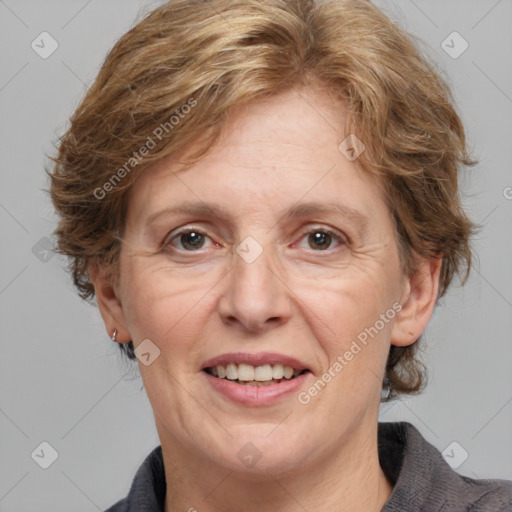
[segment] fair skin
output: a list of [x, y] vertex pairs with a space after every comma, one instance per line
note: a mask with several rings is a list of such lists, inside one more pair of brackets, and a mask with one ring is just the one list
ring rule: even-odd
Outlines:
[[[91, 271], [100, 310], [110, 336], [116, 328], [118, 342], [151, 340], [161, 353], [148, 367], [139, 361], [140, 373], [154, 413], [163, 452], [167, 482], [166, 511], [283, 511], [380, 511], [393, 489], [378, 462], [377, 431], [381, 387], [389, 345], [406, 346], [415, 341], [426, 327], [436, 301], [441, 260], [421, 260], [418, 272], [409, 278], [401, 273], [394, 227], [381, 190], [374, 178], [337, 150], [340, 143], [348, 134], [343, 131], [343, 105], [313, 86], [292, 90], [242, 108], [232, 119], [218, 145], [199, 162], [191, 166], [181, 165], [177, 157], [152, 165], [132, 188], [120, 254], [120, 280], [112, 284], [101, 269]], [[252, 387], [251, 403], [236, 400], [238, 390], [250, 387], [206, 374], [204, 363], [223, 354], [267, 357], [268, 353], [296, 358], [307, 368], [296, 386], [269, 401], [255, 392], [271, 387]], [[306, 405], [298, 399], [343, 355], [366, 327], [372, 326], [398, 302], [402, 308]], [[212, 205], [225, 211], [225, 219], [211, 212], [169, 213], [150, 223], [149, 215], [187, 202]], [[308, 202], [339, 205], [357, 211], [363, 219], [336, 211], [285, 215], [286, 210]], [[263, 251], [252, 263], [240, 256], [235, 250], [250, 235]], [[251, 467], [240, 456], [248, 452], [261, 458]], [[234, 392], [220, 390], [214, 385], [218, 380], [237, 388]], [[177, 228], [188, 228], [188, 235], [175, 236]], [[340, 241], [324, 233], [327, 229], [340, 236]], [[167, 237], [167, 247], [158, 250]]]

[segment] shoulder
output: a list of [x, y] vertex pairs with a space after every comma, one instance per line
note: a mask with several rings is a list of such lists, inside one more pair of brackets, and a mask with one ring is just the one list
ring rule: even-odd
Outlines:
[[508, 512], [512, 511], [512, 481], [496, 479], [474, 479], [467, 477], [458, 475], [462, 482], [462, 486], [474, 499], [469, 504], [468, 512], [482, 512], [487, 511], [504, 512]]
[[379, 457], [383, 470], [394, 484], [394, 489], [382, 512], [396, 512], [406, 510], [419, 510], [437, 512], [503, 512], [512, 510], [512, 481], [502, 480], [479, 480], [460, 475], [448, 464], [438, 449], [426, 441], [418, 430], [412, 425], [406, 422], [397, 423], [379, 423]]
[[158, 446], [147, 456], [137, 471], [133, 479], [128, 495], [111, 506], [104, 512], [163, 512], [164, 508], [166, 489], [166, 482], [162, 451], [161, 446]]
[[127, 507], [126, 499], [122, 499], [104, 511], [105, 512], [125, 512], [128, 510]]

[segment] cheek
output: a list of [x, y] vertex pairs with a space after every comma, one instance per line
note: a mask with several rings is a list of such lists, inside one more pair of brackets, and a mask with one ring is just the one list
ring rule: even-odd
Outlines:
[[296, 284], [297, 295], [303, 299], [300, 316], [302, 316], [312, 339], [317, 343], [322, 352], [321, 363], [323, 374], [319, 377], [328, 385], [330, 392], [318, 394], [319, 401], [329, 405], [333, 401], [355, 405], [358, 400], [373, 395], [378, 396], [380, 392], [381, 376], [387, 357], [392, 326], [396, 315], [395, 291], [389, 285], [386, 279], [379, 279], [379, 274], [373, 272], [355, 273], [351, 278], [347, 274], [338, 278], [315, 282]]
[[380, 400], [382, 377], [389, 350], [391, 332], [396, 312], [392, 299], [387, 292], [374, 286], [370, 287], [367, 281], [362, 288], [351, 286], [347, 283], [331, 282], [325, 284], [322, 290], [310, 289], [308, 305], [302, 312], [313, 340], [322, 353], [322, 372], [301, 397], [301, 403], [309, 403], [330, 415], [335, 424], [342, 424], [347, 410], [351, 410], [355, 416], [363, 415], [369, 403]]
[[302, 309], [303, 313], [312, 319], [316, 318], [314, 324], [323, 325], [324, 329], [331, 334], [334, 339], [342, 341], [358, 334], [361, 330], [374, 324], [382, 314], [392, 307], [393, 302], [398, 295], [398, 288], [391, 283], [383, 270], [376, 266], [363, 271], [354, 269], [342, 271], [325, 279], [312, 279], [303, 278], [290, 284], [290, 287], [301, 300], [296, 302], [303, 305]]
[[204, 316], [209, 309], [213, 293], [208, 293], [218, 280], [217, 276], [207, 274], [193, 277], [181, 272], [173, 271], [167, 268], [158, 268], [149, 266], [142, 261], [126, 267], [123, 299], [124, 311], [128, 329], [136, 343], [146, 338], [150, 339], [159, 346], [163, 344], [163, 340], [173, 339], [172, 347], [177, 350], [181, 347], [186, 347], [199, 333], [201, 324], [195, 320], [200, 316]]

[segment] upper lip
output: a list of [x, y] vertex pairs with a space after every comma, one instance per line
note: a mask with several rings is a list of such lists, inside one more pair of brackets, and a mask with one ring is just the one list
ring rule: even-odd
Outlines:
[[272, 352], [248, 353], [236, 352], [238, 353], [228, 353], [217, 356], [208, 360], [203, 363], [202, 370], [220, 365], [225, 366], [230, 363], [241, 364], [246, 364], [254, 366], [261, 366], [267, 364], [273, 365], [278, 364], [291, 367], [295, 370], [308, 370], [308, 365], [294, 357]]

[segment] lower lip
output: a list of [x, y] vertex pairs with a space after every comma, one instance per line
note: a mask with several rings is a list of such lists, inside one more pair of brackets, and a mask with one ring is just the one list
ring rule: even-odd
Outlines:
[[277, 384], [266, 385], [262, 386], [244, 385], [222, 378], [215, 377], [203, 371], [208, 381], [215, 390], [222, 395], [232, 401], [239, 404], [254, 407], [271, 405], [298, 393], [311, 372], [306, 372], [290, 380], [284, 380]]

